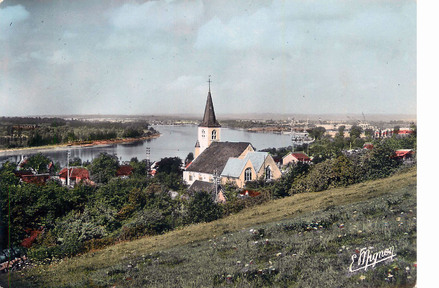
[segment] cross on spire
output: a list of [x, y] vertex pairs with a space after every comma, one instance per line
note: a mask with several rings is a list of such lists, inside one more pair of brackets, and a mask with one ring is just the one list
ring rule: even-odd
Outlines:
[[209, 94], [211, 91], [210, 86], [211, 82], [212, 82], [210, 78], [212, 76], [210, 75], [209, 74], [209, 78], [207, 82], [209, 83]]

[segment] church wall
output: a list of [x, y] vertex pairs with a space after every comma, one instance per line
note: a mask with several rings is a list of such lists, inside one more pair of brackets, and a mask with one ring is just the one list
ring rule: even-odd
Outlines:
[[265, 176], [265, 167], [270, 166], [272, 174], [272, 179], [277, 179], [281, 177], [282, 175], [282, 174], [280, 170], [277, 166], [275, 161], [274, 160], [271, 155], [268, 155], [268, 157], [266, 157], [264, 165], [261, 168], [258, 173], [258, 179]]
[[203, 173], [191, 171], [183, 171], [183, 179], [186, 183], [186, 184], [190, 185], [197, 180], [207, 182], [213, 182], [213, 174]]
[[254, 152], [254, 150], [250, 144], [241, 154], [238, 158], [238, 159], [242, 159], [246, 156], [248, 152]]

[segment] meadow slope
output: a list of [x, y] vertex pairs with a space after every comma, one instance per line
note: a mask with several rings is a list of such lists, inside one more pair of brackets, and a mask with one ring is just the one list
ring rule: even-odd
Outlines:
[[[187, 226], [161, 235], [144, 237], [135, 241], [125, 242], [49, 265], [44, 265], [0, 277], [0, 285], [18, 287], [132, 287], [151, 286], [155, 287], [232, 286], [247, 287], [264, 286], [331, 287], [337, 286], [352, 287], [375, 287], [391, 285], [412, 287], [416, 280], [416, 168], [387, 178], [320, 192], [299, 194], [267, 203], [213, 222]], [[385, 249], [389, 245], [393, 245], [398, 256], [394, 262], [381, 265], [358, 274], [348, 273], [350, 258], [359, 248]]]

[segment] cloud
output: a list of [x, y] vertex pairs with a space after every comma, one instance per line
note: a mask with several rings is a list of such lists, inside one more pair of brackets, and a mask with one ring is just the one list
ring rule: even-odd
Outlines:
[[0, 40], [6, 39], [9, 35], [13, 33], [15, 26], [29, 18], [29, 13], [24, 6], [20, 5], [15, 5], [13, 6], [8, 6], [0, 9], [0, 31], [2, 31], [0, 34]]

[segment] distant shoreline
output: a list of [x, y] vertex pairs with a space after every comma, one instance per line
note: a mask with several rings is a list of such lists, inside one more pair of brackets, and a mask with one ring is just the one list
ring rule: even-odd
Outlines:
[[107, 145], [123, 143], [127, 143], [157, 138], [161, 136], [161, 133], [151, 135], [138, 138], [129, 138], [117, 139], [105, 140], [87, 141], [71, 143], [58, 144], [54, 145], [50, 145], [31, 147], [25, 147], [5, 149], [1, 149], [0, 152], [1, 156], [15, 155], [18, 152], [22, 152], [26, 151], [33, 152], [38, 152], [47, 150], [60, 149], [66, 150], [71, 147], [75, 148], [84, 147], [104, 146]]

